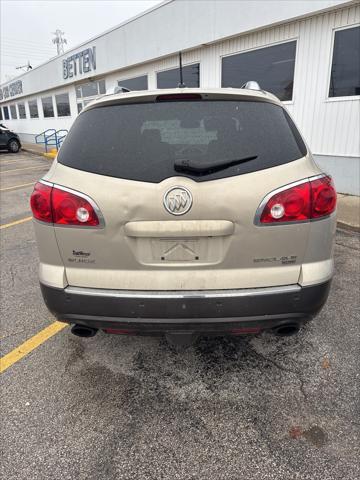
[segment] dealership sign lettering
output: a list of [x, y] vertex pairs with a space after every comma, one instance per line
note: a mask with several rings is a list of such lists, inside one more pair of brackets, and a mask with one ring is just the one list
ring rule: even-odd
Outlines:
[[0, 100], [6, 99], [23, 93], [23, 88], [21, 79], [16, 81], [2, 88], [0, 88]]
[[66, 79], [71, 78], [79, 74], [86, 73], [91, 71], [96, 70], [96, 46], [86, 49], [78, 53], [74, 54], [63, 60], [63, 78]]

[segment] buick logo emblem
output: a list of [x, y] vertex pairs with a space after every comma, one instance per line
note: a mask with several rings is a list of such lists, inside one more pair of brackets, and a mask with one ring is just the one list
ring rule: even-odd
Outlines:
[[170, 213], [174, 215], [182, 215], [188, 212], [192, 205], [192, 196], [190, 192], [187, 188], [178, 186], [174, 186], [165, 192], [163, 201], [165, 209]]

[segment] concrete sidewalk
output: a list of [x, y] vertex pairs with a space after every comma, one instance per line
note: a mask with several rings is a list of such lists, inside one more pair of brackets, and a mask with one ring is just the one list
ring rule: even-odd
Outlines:
[[360, 232], [360, 197], [350, 195], [338, 194], [337, 214], [338, 218], [338, 227], [348, 229], [350, 230]]
[[29, 153], [37, 155], [42, 155], [52, 161], [56, 156], [57, 154], [57, 149], [53, 147], [55, 146], [49, 146], [48, 149], [47, 153], [45, 147], [43, 144], [23, 143], [22, 146], [22, 150]]
[[22, 143], [22, 150], [26, 152], [38, 155], [45, 153], [45, 149], [44, 145], [40, 144], [30, 143]]

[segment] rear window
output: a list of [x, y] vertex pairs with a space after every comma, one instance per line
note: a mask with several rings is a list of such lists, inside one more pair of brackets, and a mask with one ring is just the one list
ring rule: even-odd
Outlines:
[[[280, 165], [303, 157], [306, 153], [306, 148], [294, 124], [284, 109], [271, 103], [248, 101], [208, 101], [193, 101], [150, 103], [96, 107], [79, 115], [59, 152], [58, 161], [67, 166], [93, 173], [131, 180], [156, 183], [173, 176], [185, 176], [198, 181], [206, 181], [248, 173]], [[180, 172], [175, 170], [175, 162], [187, 161], [197, 165], [240, 159], [253, 156], [257, 158], [213, 172]]]

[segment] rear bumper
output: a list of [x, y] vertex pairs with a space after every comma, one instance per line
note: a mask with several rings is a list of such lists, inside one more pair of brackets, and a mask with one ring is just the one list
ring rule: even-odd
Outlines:
[[157, 292], [105, 290], [73, 287], [59, 289], [41, 284], [42, 293], [46, 304], [50, 311], [61, 321], [80, 324], [102, 329], [127, 329], [134, 333], [153, 334], [175, 331], [189, 331], [209, 333], [226, 333], [238, 328], [251, 329], [269, 329], [291, 321], [302, 323], [318, 313], [326, 301], [330, 286], [330, 281], [318, 285], [303, 287], [297, 285], [252, 289], [205, 291], [179, 291], [173, 292], [161, 291]]

